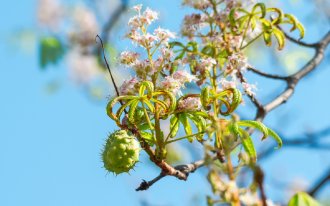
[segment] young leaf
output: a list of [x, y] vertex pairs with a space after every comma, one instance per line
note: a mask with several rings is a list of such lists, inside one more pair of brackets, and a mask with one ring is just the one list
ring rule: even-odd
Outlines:
[[[187, 115], [196, 126], [198, 130], [198, 132], [204, 132], [206, 128], [206, 123], [205, 119], [197, 114], [188, 113]], [[199, 140], [201, 140], [204, 134], [200, 134], [195, 137]]]
[[272, 45], [271, 34], [272, 33], [264, 32], [263, 35], [265, 44], [268, 46], [271, 46]]
[[273, 29], [273, 33], [277, 40], [278, 44], [278, 50], [282, 50], [284, 48], [285, 42], [285, 36], [281, 30], [275, 27]]
[[318, 202], [306, 193], [304, 192], [298, 192], [291, 198], [288, 204], [288, 206], [322, 206]]
[[[192, 129], [190, 124], [189, 119], [188, 119], [186, 114], [180, 114], [179, 118], [181, 123], [182, 123], [182, 124], [187, 135], [192, 135]], [[193, 137], [189, 137], [188, 139], [191, 143], [193, 141]]]
[[210, 89], [207, 87], [206, 87], [202, 89], [200, 98], [202, 106], [203, 106], [205, 110], [208, 110], [208, 107], [210, 103], [209, 100], [210, 102]]
[[246, 120], [241, 120], [243, 121], [238, 121], [237, 123], [239, 126], [250, 127], [257, 129], [261, 132], [263, 133], [263, 135], [262, 139], [263, 139], [267, 138], [268, 134], [268, 129], [265, 125], [258, 121]]
[[128, 113], [129, 121], [132, 123], [136, 122], [135, 121], [135, 117], [134, 119], [135, 115], [136, 109], [139, 103], [139, 100], [133, 100], [133, 101], [130, 106], [130, 108]]
[[258, 3], [255, 5], [254, 6], [252, 10], [252, 12], [254, 15], [258, 7], [260, 10], [261, 14], [260, 18], [264, 18], [266, 14], [266, 7], [264, 3]]
[[282, 142], [281, 138], [276, 134], [278, 133], [275, 133], [272, 129], [268, 128], [267, 128], [269, 136], [270, 136], [278, 143], [278, 147], [275, 149], [277, 149], [281, 148], [283, 143]]
[[175, 137], [178, 132], [179, 128], [179, 120], [174, 114], [170, 119], [170, 128], [171, 134], [170, 132], [170, 137]]
[[255, 161], [256, 161], [257, 157], [257, 153], [254, 146], [252, 139], [249, 135], [244, 129], [240, 128], [238, 128], [240, 135], [241, 136], [239, 136], [242, 142], [243, 147], [244, 149], [252, 160]]
[[149, 133], [144, 131], [140, 131], [141, 137], [146, 140], [149, 145], [152, 146], [155, 144], [155, 140], [152, 134]]

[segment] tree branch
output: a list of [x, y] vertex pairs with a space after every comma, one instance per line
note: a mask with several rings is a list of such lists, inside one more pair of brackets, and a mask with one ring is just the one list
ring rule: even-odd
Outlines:
[[320, 64], [324, 57], [324, 52], [330, 42], [330, 31], [329, 31], [322, 40], [315, 44], [315, 54], [313, 58], [303, 66], [303, 68], [297, 72], [287, 77], [287, 88], [280, 94], [274, 99], [263, 107], [263, 109], [257, 108], [256, 120], [262, 121], [268, 113], [279, 106], [287, 101], [293, 94], [296, 86], [300, 80], [308, 74], [310, 73]]
[[254, 68], [250, 65], [247, 68], [248, 70], [253, 72], [261, 76], [268, 78], [282, 80], [287, 81], [288, 79], [288, 77], [286, 76], [282, 76], [273, 74], [269, 74], [261, 71]]
[[[189, 164], [186, 164], [175, 166], [174, 169], [183, 173], [186, 175], [186, 179], [182, 179], [185, 180], [188, 178], [189, 174], [195, 172], [198, 168], [203, 167], [206, 163], [207, 161], [203, 159]], [[169, 175], [162, 171], [158, 176], [153, 179], [149, 181], [147, 181], [143, 180], [139, 187], [135, 190], [138, 191], [146, 190], [150, 187], [155, 183], [165, 177]], [[212, 161], [217, 160], [217, 156], [211, 157]], [[175, 175], [170, 175], [173, 176], [178, 177]]]

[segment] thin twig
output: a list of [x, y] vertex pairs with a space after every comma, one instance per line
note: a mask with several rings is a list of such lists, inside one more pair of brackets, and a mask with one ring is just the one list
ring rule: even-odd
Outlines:
[[292, 37], [280, 27], [278, 25], [278, 27], [284, 34], [287, 39], [292, 42], [301, 46], [307, 47], [309, 48], [313, 48], [317, 47], [319, 43], [307, 43], [302, 41], [298, 39], [296, 39]]
[[253, 72], [261, 76], [273, 79], [275, 79], [287, 81], [288, 77], [289, 76], [282, 76], [273, 74], [269, 74], [262, 71], [256, 69], [250, 65], [247, 68], [248, 70]]
[[97, 34], [96, 39], [99, 39], [102, 47], [103, 54], [103, 58], [106, 64], [106, 66], [110, 75], [111, 79], [112, 82], [116, 92], [117, 96], [120, 96], [118, 88], [116, 84], [111, 70], [107, 60], [105, 56], [104, 47], [103, 42], [99, 35], [98, 36]]

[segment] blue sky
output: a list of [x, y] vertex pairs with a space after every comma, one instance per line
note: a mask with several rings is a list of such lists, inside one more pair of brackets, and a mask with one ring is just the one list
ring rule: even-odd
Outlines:
[[[37, 49], [29, 54], [18, 52], [7, 42], [11, 34], [21, 28], [35, 28], [34, 16], [36, 1], [5, 1], [1, 7], [2, 24], [0, 28], [0, 91], [1, 97], [0, 120], [0, 205], [7, 206], [27, 205], [36, 206], [109, 205], [139, 205], [143, 199], [155, 206], [176, 205], [205, 205], [204, 196], [211, 193], [202, 173], [196, 173], [190, 176], [187, 182], [179, 181], [171, 177], [164, 179], [145, 192], [134, 192], [142, 179], [150, 179], [158, 174], [158, 170], [151, 165], [142, 163], [129, 175], [107, 175], [100, 160], [100, 152], [107, 134], [115, 129], [114, 125], [105, 114], [105, 101], [99, 104], [92, 103], [84, 94], [82, 90], [65, 80], [66, 64], [55, 65], [43, 73], [38, 67]], [[314, 74], [302, 81], [292, 99], [267, 117], [266, 122], [269, 126], [279, 129], [281, 133], [290, 136], [303, 133], [308, 129], [317, 130], [330, 125], [330, 110], [328, 104], [330, 98], [328, 77], [330, 76], [330, 67], [324, 62]], [[267, 171], [268, 188], [276, 181], [283, 182], [297, 178], [312, 182], [330, 165], [329, 152], [316, 152], [312, 150], [292, 149], [284, 149], [261, 166]], [[149, 6], [160, 11], [161, 25], [175, 31], [179, 29], [179, 21], [183, 16], [179, 1], [168, 1], [161, 0], [148, 2]], [[325, 34], [329, 24], [321, 25], [319, 21], [311, 24], [310, 17], [303, 16], [312, 8], [306, 4], [287, 7], [285, 11], [290, 12], [302, 18], [307, 30], [306, 41], [313, 41]], [[49, 95], [44, 87], [55, 78], [64, 79], [59, 90], [55, 94]], [[279, 85], [269, 85], [269, 82], [260, 81], [260, 97], [271, 91], [278, 91]], [[252, 59], [253, 63], [261, 68], [270, 68], [275, 64], [267, 59]], [[282, 198], [281, 189], [268, 191], [268, 196], [275, 198]], [[246, 115], [253, 115], [248, 104], [246, 108]], [[322, 192], [324, 197], [330, 193]], [[145, 157], [142, 162], [148, 162]]]

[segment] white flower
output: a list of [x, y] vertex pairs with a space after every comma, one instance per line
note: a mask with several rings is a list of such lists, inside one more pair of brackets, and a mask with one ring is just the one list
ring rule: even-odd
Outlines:
[[123, 64], [129, 65], [134, 64], [137, 60], [139, 56], [139, 54], [135, 52], [125, 51], [121, 53], [120, 56], [120, 62]]
[[199, 68], [202, 70], [211, 70], [213, 66], [217, 64], [216, 60], [210, 57], [209, 57], [205, 59], [201, 59], [200, 62]]
[[272, 200], [268, 199], [267, 198], [266, 202], [268, 206], [279, 206], [279, 205], [274, 203]]
[[70, 33], [71, 38], [73, 38], [73, 40], [77, 40], [80, 44], [84, 45], [92, 43], [94, 44], [95, 42], [95, 37], [98, 33], [99, 31], [99, 27], [98, 22], [95, 15], [89, 8], [82, 6], [78, 6], [74, 9], [73, 14], [73, 28]]
[[168, 60], [169, 60], [173, 57], [174, 53], [171, 49], [165, 47], [161, 47], [163, 48], [160, 48], [161, 56], [162, 54], [163, 59]]
[[219, 82], [222, 87], [223, 90], [232, 88], [236, 88], [237, 82], [233, 80], [231, 81], [226, 80], [228, 79], [222, 78]]
[[158, 19], [158, 13], [148, 8], [141, 14], [142, 5], [137, 5], [132, 8], [138, 12], [138, 15], [134, 16], [131, 18], [129, 20], [128, 24], [133, 30], [140, 29], [145, 25], [150, 25], [153, 21]]
[[255, 94], [255, 90], [257, 89], [255, 85], [253, 84], [249, 84], [244, 82], [243, 81], [242, 86], [245, 92], [249, 95], [254, 96]]
[[147, 8], [143, 13], [143, 15], [142, 15], [144, 18], [147, 24], [150, 25], [153, 21], [158, 19], [158, 13], [154, 11], [149, 8]]
[[132, 64], [132, 67], [135, 69], [137, 73], [142, 73], [140, 72], [144, 73], [146, 69], [147, 65], [148, 67], [148, 63], [145, 59], [144, 61], [136, 60], [134, 64]]
[[190, 110], [197, 110], [201, 108], [201, 104], [200, 99], [199, 97], [188, 97], [184, 99], [179, 101], [178, 106], [179, 109]]
[[256, 193], [252, 194], [249, 192], [248, 192], [244, 194], [239, 197], [241, 202], [245, 204], [243, 205], [259, 205], [260, 202], [258, 197]]
[[243, 54], [239, 53], [235, 53], [228, 57], [228, 65], [226, 65], [232, 68], [230, 69], [235, 69], [241, 71], [241, 72], [245, 72], [248, 65], [247, 60], [247, 59]]
[[161, 41], [167, 42], [170, 38], [175, 38], [175, 34], [171, 32], [168, 30], [160, 28], [157, 28], [154, 32], [154, 33], [158, 38]]
[[145, 48], [152, 48], [150, 47], [154, 46], [155, 42], [156, 41], [158, 40], [157, 36], [155, 36], [149, 33], [147, 33], [145, 34], [140, 36], [137, 42], [139, 45]]
[[133, 6], [133, 9], [139, 13], [140, 13], [140, 12], [142, 8], [142, 4], [138, 4], [138, 5]]
[[180, 70], [175, 72], [174, 72], [172, 76], [173, 76], [173, 78], [177, 80], [181, 83], [184, 84], [184, 83], [194, 81], [198, 79], [193, 75], [184, 70]]
[[72, 79], [78, 83], [86, 84], [93, 80], [96, 76], [97, 77], [100, 72], [99, 65], [96, 57], [92, 55], [85, 55], [78, 49], [74, 49], [69, 53], [68, 57], [69, 69], [69, 74]]
[[132, 78], [128, 80], [125, 80], [119, 89], [120, 96], [121, 95], [130, 95], [136, 93], [137, 91], [136, 85], [139, 83], [138, 79], [135, 77]]
[[141, 21], [141, 17], [139, 16], [134, 16], [130, 18], [128, 22], [128, 24], [132, 29], [136, 29], [143, 26], [143, 23]]
[[203, 10], [207, 9], [209, 7], [213, 5], [209, 2], [211, 1], [205, 0], [184, 0], [183, 5], [191, 6], [192, 7], [196, 9]]
[[182, 86], [183, 88], [183, 84], [179, 81], [170, 76], [166, 76], [164, 81], [161, 82], [161, 86], [166, 90], [170, 91], [177, 95], [182, 95], [181, 88]]
[[57, 29], [59, 23], [63, 14], [63, 9], [59, 2], [56, 0], [39, 0], [38, 3], [37, 14], [37, 18], [39, 22], [42, 26], [45, 26], [50, 28], [54, 30]]

